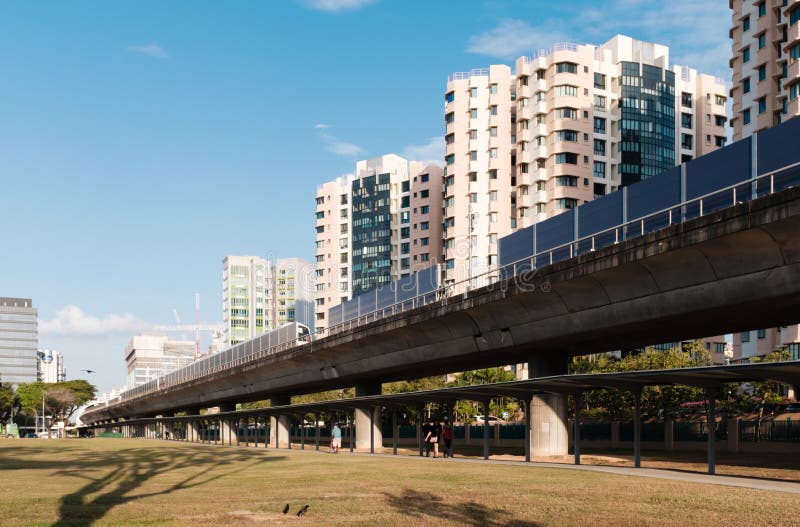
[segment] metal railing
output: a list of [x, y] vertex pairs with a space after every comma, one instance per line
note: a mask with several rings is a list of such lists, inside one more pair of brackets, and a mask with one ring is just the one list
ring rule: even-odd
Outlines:
[[314, 346], [314, 340], [335, 335], [344, 331], [350, 331], [385, 318], [403, 313], [437, 302], [448, 303], [452, 298], [462, 302], [470, 297], [471, 292], [489, 287], [503, 279], [511, 279], [523, 273], [529, 273], [544, 265], [548, 265], [617, 244], [626, 240], [693, 219], [760, 197], [800, 185], [800, 170], [800, 162], [796, 162], [755, 178], [747, 179], [695, 198], [684, 201], [615, 226], [536, 253], [505, 265], [443, 286], [438, 289], [387, 306], [313, 333], [310, 342], [297, 339], [263, 349], [253, 349], [253, 343], [259, 338], [248, 341], [250, 352], [231, 361], [215, 363], [202, 371], [198, 371], [198, 362], [143, 385], [123, 392], [118, 402], [106, 402], [105, 406], [117, 404], [155, 393], [167, 388], [211, 377], [219, 373], [252, 363], [304, 345]]

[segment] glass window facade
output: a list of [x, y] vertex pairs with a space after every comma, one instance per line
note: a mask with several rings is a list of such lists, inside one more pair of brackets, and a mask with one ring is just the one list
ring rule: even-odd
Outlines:
[[391, 281], [391, 223], [390, 200], [390, 174], [380, 174], [376, 176], [367, 176], [353, 181], [351, 194], [352, 204], [352, 283], [354, 295], [365, 293], [380, 285]]
[[622, 62], [621, 96], [620, 145], [621, 161], [619, 168], [623, 187], [651, 177], [674, 166], [675, 162], [675, 80], [673, 72], [649, 65], [630, 62]]
[[37, 312], [30, 299], [8, 298], [0, 297], [0, 382], [15, 384], [37, 382], [37, 351], [38, 339]]

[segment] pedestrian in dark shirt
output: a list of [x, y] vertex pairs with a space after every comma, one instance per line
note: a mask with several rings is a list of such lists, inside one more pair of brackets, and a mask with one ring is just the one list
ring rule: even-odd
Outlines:
[[425, 448], [425, 456], [429, 457], [432, 447], [432, 443], [430, 443], [430, 437], [433, 430], [433, 422], [429, 420], [423, 424], [421, 432], [423, 441]]
[[445, 423], [442, 433], [442, 438], [444, 442], [444, 456], [446, 459], [448, 457], [453, 458], [452, 450], [453, 430], [450, 423]]

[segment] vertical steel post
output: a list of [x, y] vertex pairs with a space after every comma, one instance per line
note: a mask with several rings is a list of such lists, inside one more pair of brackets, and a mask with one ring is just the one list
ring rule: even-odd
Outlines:
[[490, 399], [486, 399], [484, 402], [484, 410], [483, 415], [484, 415], [483, 438], [483, 459], [488, 461], [489, 457], [489, 411]]
[[574, 428], [573, 440], [574, 442], [574, 465], [581, 465], [580, 439], [580, 414], [582, 403], [582, 392], [577, 392], [574, 396], [575, 409]]
[[398, 437], [397, 418], [397, 409], [393, 407], [392, 412], [392, 441], [393, 455], [397, 455], [398, 441], [397, 442]]
[[706, 389], [706, 395], [708, 399], [707, 427], [708, 439], [708, 455], [707, 453], [708, 471], [709, 474], [715, 474], [715, 458], [716, 424], [716, 416], [715, 391], [710, 389]]
[[643, 390], [638, 386], [634, 392], [634, 464], [635, 468], [641, 468], [641, 391]]

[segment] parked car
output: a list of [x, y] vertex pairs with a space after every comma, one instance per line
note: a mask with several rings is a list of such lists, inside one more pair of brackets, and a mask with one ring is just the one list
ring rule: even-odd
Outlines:
[[800, 403], [791, 403], [786, 407], [785, 412], [792, 412], [790, 413], [800, 412]]
[[36, 433], [30, 432], [32, 433], [26, 433], [24, 436], [24, 438], [38, 438], [38, 436]]
[[[495, 416], [490, 415], [488, 418], [488, 423], [491, 427], [491, 425], [500, 424], [507, 424], [504, 420]], [[480, 425], [484, 424], [484, 415], [478, 415], [473, 417], [475, 424]]]

